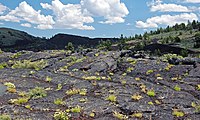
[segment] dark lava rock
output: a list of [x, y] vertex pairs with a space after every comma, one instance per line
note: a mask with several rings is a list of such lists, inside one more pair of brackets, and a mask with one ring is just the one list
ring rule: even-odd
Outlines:
[[[116, 116], [131, 119], [129, 120], [142, 119], [168, 120], [175, 119], [200, 119], [199, 111], [197, 109], [199, 105], [200, 95], [199, 89], [200, 81], [200, 70], [199, 59], [193, 58], [175, 59], [169, 62], [175, 64], [168, 69], [169, 63], [160, 61], [159, 58], [148, 59], [148, 56], [142, 54], [137, 57], [130, 51], [111, 51], [85, 50], [80, 53], [67, 54], [66, 51], [22, 52], [20, 56], [12, 57], [15, 53], [4, 53], [0, 54], [0, 63], [7, 63], [8, 65], [0, 69], [0, 114], [7, 114], [13, 119], [54, 120], [54, 114], [58, 112], [66, 115], [73, 120], [117, 120]], [[37, 70], [30, 66], [21, 64], [21, 68], [15, 69], [11, 67], [16, 61], [25, 60], [38, 61], [44, 58], [48, 64], [44, 69]], [[173, 110], [177, 110], [184, 113], [184, 117], [177, 117], [172, 114]], [[34, 91], [36, 96], [41, 96], [37, 99], [30, 97], [31, 93], [36, 87], [40, 87], [40, 90]], [[135, 113], [140, 113], [142, 114], [141, 118], [137, 118], [131, 115]], [[180, 91], [175, 89], [175, 87], [180, 87]], [[23, 101], [23, 98], [28, 98], [28, 100]], [[4, 86], [5, 83], [11, 86]]]

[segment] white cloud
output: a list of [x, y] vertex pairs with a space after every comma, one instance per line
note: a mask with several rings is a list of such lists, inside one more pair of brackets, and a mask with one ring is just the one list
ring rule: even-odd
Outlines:
[[3, 16], [0, 16], [0, 20], [15, 22], [25, 21], [26, 22], [38, 25], [48, 25], [50, 26], [54, 24], [55, 23], [52, 17], [53, 16], [47, 15], [48, 16], [42, 15], [40, 10], [38, 11], [34, 10], [31, 6], [24, 1], [25, 2], [21, 2], [18, 7], [17, 7], [13, 10], [12, 10], [7, 14]]
[[3, 14], [5, 10], [9, 9], [8, 8], [0, 3], [0, 14]]
[[147, 2], [147, 6], [153, 6], [161, 4], [163, 1], [161, 0], [152, 0], [151, 2]]
[[193, 20], [198, 20], [198, 18], [196, 14], [192, 13], [188, 14], [189, 13], [183, 13], [179, 15], [164, 15], [153, 17], [147, 19], [146, 22], [140, 21], [136, 21], [136, 27], [139, 28], [155, 28], [159, 26], [157, 25], [169, 25], [171, 26], [176, 24], [177, 23], [187, 23], [188, 20], [192, 21]]
[[153, 12], [157, 11], [164, 12], [191, 12], [191, 10], [190, 10], [185, 6], [174, 4], [157, 4], [152, 6], [151, 6], [150, 10]]
[[29, 23], [25, 23], [21, 24], [21, 26], [25, 27], [29, 27], [29, 29], [32, 25]]
[[154, 28], [158, 27], [157, 23], [147, 22], [140, 21], [136, 21], [136, 27], [139, 28]]
[[53, 29], [53, 26], [52, 25], [48, 25], [47, 23], [47, 25], [43, 24], [41, 24], [36, 27], [35, 28], [43, 30], [48, 29]]
[[[0, 15], [0, 20], [3, 21], [17, 22], [19, 23], [23, 22], [24, 23], [19, 25], [26, 27], [30, 27], [34, 26], [34, 28], [41, 29], [73, 29], [90, 30], [94, 30], [96, 29], [92, 26], [87, 24], [95, 22], [93, 17], [103, 17], [105, 20], [98, 23], [107, 24], [122, 23], [126, 22], [124, 18], [130, 13], [124, 3], [121, 2], [121, 0], [81, 0], [80, 3], [76, 4], [64, 4], [58, 0], [52, 0], [51, 4], [47, 3], [40, 3], [43, 9], [47, 9], [52, 11], [54, 15], [45, 15], [41, 14], [41, 10], [36, 10], [30, 5], [25, 1], [21, 2], [18, 7], [12, 10], [10, 10], [5, 6], [3, 6], [0, 2], [0, 14], [4, 15]], [[2, 13], [7, 9], [8, 9], [7, 14]]]
[[119, 23], [123, 23], [125, 21], [124, 18], [125, 17], [129, 14], [129, 12], [125, 4], [120, 2], [120, 0], [81, 0], [81, 5], [83, 10], [85, 14], [88, 14], [94, 16], [103, 17], [107, 20], [106, 21], [102, 21], [99, 23], [110, 24]]
[[184, 0], [184, 2], [191, 3], [200, 3], [200, 0]]
[[123, 18], [119, 17], [108, 17], [106, 21], [100, 21], [99, 23], [105, 24], [109, 24], [120, 23], [124, 23], [125, 21]]
[[94, 21], [94, 20], [91, 16], [83, 14], [80, 4], [65, 4], [67, 5], [62, 4], [59, 0], [53, 0], [52, 3], [52, 5], [45, 3], [41, 3], [41, 5], [44, 9], [48, 9], [52, 10], [55, 16], [55, 23], [54, 27], [56, 28], [73, 29], [90, 30], [94, 30], [94, 27], [92, 26], [85, 25], [85, 23], [93, 23]]
[[5, 21], [18, 22], [20, 22], [21, 19], [15, 16], [7, 14], [8, 15], [2, 16], [0, 16], [0, 20]]

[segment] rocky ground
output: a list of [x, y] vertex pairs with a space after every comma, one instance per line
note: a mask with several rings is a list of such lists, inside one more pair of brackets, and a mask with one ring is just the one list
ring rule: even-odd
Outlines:
[[73, 53], [62, 51], [31, 52], [25, 51], [18, 53], [0, 53], [0, 119], [10, 118], [15, 120], [16, 119], [49, 120], [53, 119], [60, 120], [65, 120], [69, 119], [76, 120], [109, 120], [122, 119], [163, 120], [180, 119], [195, 120], [200, 119], [200, 70], [199, 59], [195, 58], [179, 59], [178, 61], [173, 59], [166, 62], [158, 58], [151, 58], [141, 55], [135, 55], [130, 51], [112, 51], [108, 52], [95, 50], [90, 51], [84, 51], [80, 53]]

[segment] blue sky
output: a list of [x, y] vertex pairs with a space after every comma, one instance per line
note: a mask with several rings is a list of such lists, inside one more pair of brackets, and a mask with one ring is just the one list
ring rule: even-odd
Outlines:
[[176, 23], [187, 23], [188, 20], [199, 20], [200, 10], [200, 0], [0, 0], [0, 27], [7, 27], [16, 29], [28, 32], [30, 34], [37, 36], [51, 37], [57, 33], [62, 33], [80, 35], [92, 37], [119, 37], [121, 33], [127, 36], [131, 36], [135, 34], [139, 34], [150, 30], [156, 29], [159, 27], [165, 27], [168, 25], [173, 25]]

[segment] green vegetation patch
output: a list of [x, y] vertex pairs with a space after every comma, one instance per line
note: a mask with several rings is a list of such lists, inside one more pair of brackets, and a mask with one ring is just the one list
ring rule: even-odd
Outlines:
[[181, 87], [178, 85], [177, 84], [174, 88], [175, 91], [181, 91]]
[[40, 70], [46, 67], [48, 64], [46, 60], [42, 59], [43, 60], [35, 61], [34, 62], [30, 60], [17, 61], [13, 64], [12, 68], [14, 69], [21, 68], [31, 69]]
[[0, 120], [11, 120], [11, 117], [9, 115], [3, 114], [1, 115], [0, 116]]
[[148, 90], [147, 93], [148, 96], [153, 97], [155, 96], [155, 91], [153, 90]]
[[29, 90], [29, 94], [32, 99], [37, 99], [42, 98], [47, 96], [47, 93], [44, 88], [40, 87], [36, 87], [33, 89]]
[[61, 111], [57, 111], [56, 113], [55, 111], [53, 118], [56, 120], [69, 120], [69, 114], [66, 112]]
[[2, 69], [8, 67], [7, 63], [0, 63], [0, 69]]
[[169, 62], [167, 61], [173, 58], [174, 59], [182, 59], [184, 57], [176, 54], [172, 54], [170, 53], [168, 54], [163, 54], [165, 55], [161, 56], [161, 60], [165, 62]]
[[113, 95], [110, 95], [105, 99], [112, 102], [116, 102], [117, 100], [117, 96]]
[[172, 115], [176, 116], [177, 117], [183, 117], [184, 115], [184, 113], [180, 111], [176, 110], [173, 110]]
[[116, 111], [114, 111], [113, 114], [114, 117], [120, 120], [127, 120], [128, 118], [129, 117]]
[[66, 103], [60, 98], [58, 98], [54, 100], [54, 104], [59, 105], [65, 105]]
[[11, 93], [16, 93], [16, 87], [13, 83], [9, 82], [4, 83], [5, 86], [7, 86], [7, 91]]

